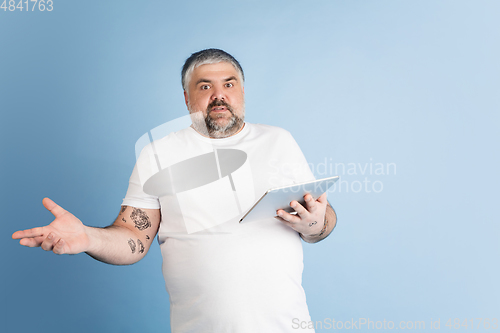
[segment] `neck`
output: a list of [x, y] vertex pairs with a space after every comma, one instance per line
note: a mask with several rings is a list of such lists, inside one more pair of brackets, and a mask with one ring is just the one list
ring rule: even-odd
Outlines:
[[243, 122], [241, 127], [236, 131], [226, 136], [220, 136], [214, 137], [216, 136], [210, 136], [209, 133], [205, 132], [205, 133], [199, 131], [196, 127], [191, 124], [190, 127], [192, 128], [198, 133], [203, 136], [207, 138], [214, 139], [221, 139], [230, 137], [235, 135], [239, 133], [244, 128], [245, 124], [244, 122]]

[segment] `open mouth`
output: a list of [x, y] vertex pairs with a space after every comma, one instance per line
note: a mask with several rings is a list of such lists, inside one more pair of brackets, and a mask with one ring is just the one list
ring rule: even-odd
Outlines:
[[220, 100], [216, 100], [211, 103], [210, 103], [207, 108], [209, 114], [210, 113], [215, 112], [215, 114], [224, 113], [227, 111], [231, 112], [232, 114], [232, 110], [231, 107], [224, 101]]
[[227, 110], [227, 108], [223, 106], [215, 106], [217, 107], [213, 107], [211, 110], [211, 112], [223, 112]]

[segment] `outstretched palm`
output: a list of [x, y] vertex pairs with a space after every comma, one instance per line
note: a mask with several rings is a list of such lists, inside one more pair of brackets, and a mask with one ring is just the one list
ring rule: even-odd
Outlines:
[[56, 204], [55, 202], [48, 198], [44, 198], [43, 204], [55, 217], [54, 221], [47, 226], [18, 231], [12, 235], [12, 239], [20, 239], [20, 244], [29, 247], [41, 247], [47, 251], [53, 251], [58, 254], [66, 253], [71, 254], [79, 253], [85, 251], [89, 245], [89, 239], [86, 233], [86, 228], [80, 220], [72, 214]]

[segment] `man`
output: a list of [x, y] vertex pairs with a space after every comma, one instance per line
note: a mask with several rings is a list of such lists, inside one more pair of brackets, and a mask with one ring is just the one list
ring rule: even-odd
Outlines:
[[301, 280], [303, 264], [300, 237], [307, 242], [316, 242], [326, 237], [336, 225], [336, 215], [326, 199], [326, 193], [314, 201], [310, 195], [305, 196], [305, 208], [295, 200], [290, 203], [297, 216], [278, 209], [276, 218], [238, 223], [242, 215], [263, 192], [273, 186], [290, 184], [311, 180], [313, 176], [298, 146], [287, 131], [271, 126], [244, 123], [244, 75], [240, 64], [230, 55], [219, 49], [208, 49], [193, 54], [187, 59], [182, 71], [182, 82], [186, 104], [192, 120], [191, 127], [170, 134], [146, 147], [142, 152], [133, 171], [127, 193], [116, 221], [105, 229], [85, 226], [80, 220], [48, 198], [43, 199], [43, 204], [56, 218], [49, 226], [15, 232], [12, 237], [20, 240], [21, 246], [38, 247], [57, 254], [85, 252], [97, 260], [116, 265], [132, 264], [143, 258], [157, 233], [163, 258], [163, 271], [170, 298], [172, 332], [295, 332], [292, 320], [310, 321]]

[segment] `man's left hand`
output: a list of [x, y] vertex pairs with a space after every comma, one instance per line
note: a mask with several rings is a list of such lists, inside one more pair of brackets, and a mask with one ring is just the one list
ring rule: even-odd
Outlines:
[[319, 235], [324, 225], [326, 209], [328, 203], [327, 200], [327, 194], [324, 193], [315, 201], [310, 194], [306, 194], [304, 197], [306, 207], [302, 206], [299, 202], [295, 201], [290, 202], [290, 206], [294, 209], [297, 214], [296, 215], [288, 213], [281, 209], [277, 211], [277, 218], [284, 223], [299, 233], [304, 237], [313, 237]]

